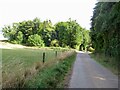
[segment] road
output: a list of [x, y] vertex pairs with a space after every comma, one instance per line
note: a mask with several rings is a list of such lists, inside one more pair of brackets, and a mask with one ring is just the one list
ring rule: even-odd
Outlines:
[[90, 57], [88, 54], [89, 53], [78, 52], [75, 63], [74, 63], [72, 75], [69, 83], [69, 88], [118, 88], [118, 77], [111, 72], [107, 69], [92, 59]]

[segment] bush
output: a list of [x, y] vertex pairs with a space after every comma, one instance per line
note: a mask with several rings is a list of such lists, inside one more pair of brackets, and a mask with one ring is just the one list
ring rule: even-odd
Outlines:
[[58, 47], [59, 45], [58, 39], [57, 41], [56, 39], [51, 41], [51, 46], [53, 46]]
[[12, 40], [12, 38], [10, 41], [11, 43], [16, 44], [21, 44], [23, 40], [23, 34], [20, 30], [15, 36], [14, 34], [14, 38], [16, 38]]
[[89, 46], [88, 51], [93, 52], [94, 52], [94, 50], [91, 46], [90, 48]]
[[37, 46], [41, 47], [44, 46], [44, 43], [40, 36], [37, 34], [35, 34], [28, 37], [28, 44], [31, 46]]
[[9, 42], [13, 44], [17, 44], [19, 43], [15, 40]]
[[18, 44], [21, 44], [23, 40], [23, 33], [20, 31], [19, 31], [17, 36], [17, 40], [16, 40]]

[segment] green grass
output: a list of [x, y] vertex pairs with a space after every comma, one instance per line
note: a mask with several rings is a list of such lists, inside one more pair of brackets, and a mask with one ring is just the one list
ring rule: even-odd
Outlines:
[[[56, 73], [59, 73], [55, 71], [52, 69], [58, 67], [62, 69], [64, 64], [62, 64], [63, 59], [71, 55], [71, 52], [75, 52], [71, 50], [71, 51], [63, 49], [60, 50], [56, 49], [43, 48], [37, 49], [31, 49], [25, 48], [27, 49], [2, 49], [2, 77], [3, 83], [2, 81], [3, 88], [17, 87], [23, 87], [29, 80], [30, 79], [35, 77], [39, 71], [40, 73], [44, 71], [46, 73], [42, 73], [42, 74], [47, 75], [45, 69], [49, 73], [51, 74], [43, 77], [41, 75], [40, 78], [45, 78], [50, 80], [52, 79], [49, 79], [49, 76], [56, 76], [55, 72]], [[43, 52], [45, 52], [45, 62], [43, 65], [42, 58]], [[64, 75], [64, 73], [62, 73], [61, 72], [61, 76]], [[62, 65], [60, 66], [56, 66], [56, 64], [58, 65]], [[56, 50], [57, 52], [57, 58], [56, 55]], [[43, 86], [46, 85], [45, 83]], [[58, 74], [56, 75], [59, 75], [60, 73]], [[65, 65], [64, 67], [66, 67]], [[60, 64], [57, 64], [58, 63]]]
[[[42, 59], [43, 52], [47, 53], [46, 54], [45, 61], [51, 60], [51, 59], [55, 58], [55, 51], [51, 50], [42, 50], [28, 49], [2, 49], [2, 61], [3, 71], [7, 71], [8, 72], [12, 71], [12, 73], [14, 69], [17, 69], [21, 67], [23, 68], [24, 66], [24, 69], [28, 67], [30, 67], [36, 62], [42, 62], [43, 57]], [[59, 52], [58, 55], [60, 54]], [[17, 68], [14, 68], [15, 67]]]
[[91, 53], [93, 54], [90, 54], [91, 57], [102, 65], [107, 68], [115, 74], [118, 75], [118, 62], [115, 58], [111, 57], [108, 57], [102, 54], [97, 54], [99, 53], [95, 54]]
[[64, 78], [66, 74], [70, 69], [72, 65], [75, 60], [76, 56], [76, 53], [75, 53], [70, 56], [61, 61], [58, 61], [60, 62], [56, 64], [51, 66], [52, 67], [47, 68], [42, 71], [38, 72], [38, 74], [33, 78], [26, 83], [24, 87], [31, 88], [64, 88]]
[[[3, 79], [3, 83], [8, 81], [12, 81], [12, 78], [18, 77], [21, 78], [23, 74], [24, 76], [25, 72], [30, 72], [28, 71], [34, 67], [38, 64], [39, 66], [39, 63], [43, 64], [42, 61], [43, 57], [42, 59], [43, 52], [45, 52], [45, 62], [51, 61], [52, 60], [56, 58], [56, 55], [54, 50], [44, 49], [2, 49], [2, 71]], [[63, 53], [60, 51], [58, 51], [57, 55], [59, 56], [59, 55]], [[14, 79], [13, 81], [15, 82]]]
[[[21, 63], [23, 63], [23, 66], [26, 67], [33, 65], [34, 62], [42, 61], [43, 58], [42, 57], [44, 51], [46, 54], [45, 60], [47, 61], [52, 59], [55, 58], [55, 51], [51, 50], [45, 50], [31, 49], [2, 49], [2, 58], [3, 68], [7, 68], [10, 66], [7, 67], [7, 65], [12, 65], [9, 67], [20, 64]], [[59, 51], [58, 56], [60, 53]]]

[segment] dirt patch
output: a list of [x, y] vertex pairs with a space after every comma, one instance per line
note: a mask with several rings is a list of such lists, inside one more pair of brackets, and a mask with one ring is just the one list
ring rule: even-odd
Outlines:
[[7, 42], [0, 42], [0, 48], [8, 49], [19, 48], [25, 48], [26, 46], [15, 44], [11, 44]]
[[34, 47], [29, 46], [25, 46], [18, 44], [13, 44], [6, 42], [1, 42], [0, 40], [0, 49], [18, 49], [16, 48], [23, 49], [21, 48], [28, 49], [34, 49], [47, 50], [53, 50], [48, 47], [43, 47], [41, 48], [33, 46]]
[[64, 84], [64, 88], [68, 88], [69, 87], [69, 83], [72, 75], [72, 70], [70, 70], [67, 74], [66, 78], [65, 76]]

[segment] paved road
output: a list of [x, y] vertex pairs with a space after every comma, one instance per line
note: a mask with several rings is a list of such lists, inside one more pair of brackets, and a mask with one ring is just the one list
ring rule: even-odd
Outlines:
[[75, 63], [74, 64], [73, 71], [69, 85], [69, 88], [118, 88], [118, 77], [114, 75], [107, 69], [102, 66], [92, 59], [90, 57], [87, 53], [79, 52], [78, 52]]

